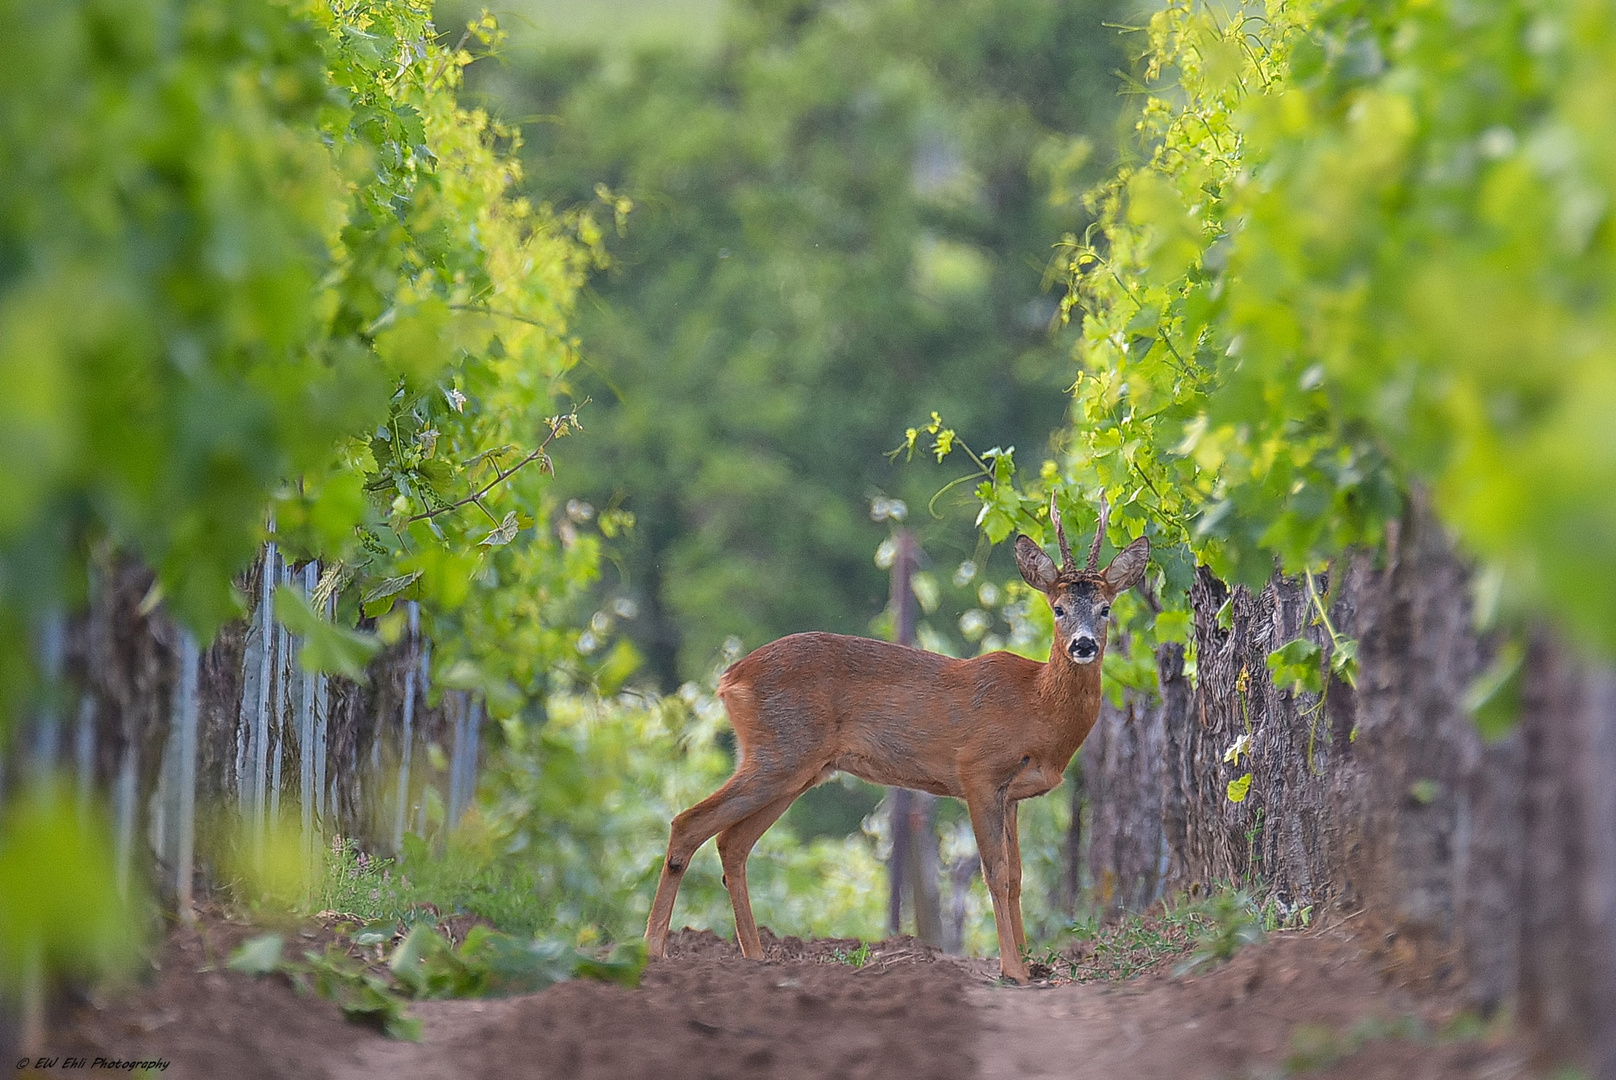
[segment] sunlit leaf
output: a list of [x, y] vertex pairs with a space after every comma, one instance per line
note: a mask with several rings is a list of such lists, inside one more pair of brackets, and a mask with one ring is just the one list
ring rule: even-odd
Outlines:
[[521, 526], [516, 512], [512, 511], [506, 514], [498, 526], [479, 541], [479, 546], [502, 546], [510, 543], [515, 537]]
[[405, 591], [421, 577], [423, 571], [417, 570], [409, 573], [386, 579], [365, 592], [362, 599], [362, 604], [369, 605], [377, 601], [390, 598]]

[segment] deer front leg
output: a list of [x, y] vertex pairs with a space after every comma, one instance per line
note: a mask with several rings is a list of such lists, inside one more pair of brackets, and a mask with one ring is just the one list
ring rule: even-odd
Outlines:
[[1003, 976], [1025, 985], [1029, 978], [1015, 938], [1009, 891], [1010, 876], [1007, 837], [1007, 815], [1008, 803], [1005, 787], [968, 795], [966, 799], [981, 860], [984, 877], [992, 900], [1000, 949], [1001, 972]]
[[1022, 860], [1019, 847], [1018, 826], [1019, 801], [1012, 801], [1008, 804], [1005, 823], [1008, 881], [1008, 904], [1011, 918], [1012, 934], [1016, 948], [1016, 954], [1019, 958], [1025, 954], [1026, 946], [1021, 899]]

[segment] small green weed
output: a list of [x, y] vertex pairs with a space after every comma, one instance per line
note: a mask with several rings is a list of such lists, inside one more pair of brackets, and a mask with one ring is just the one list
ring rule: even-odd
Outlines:
[[856, 950], [848, 951], [838, 949], [833, 956], [837, 962], [845, 963], [857, 968], [861, 968], [868, 962], [870, 955], [870, 945], [864, 941]]
[[337, 1004], [348, 1019], [379, 1028], [389, 1036], [413, 1041], [420, 1038], [421, 1023], [405, 1015], [406, 1003], [393, 989], [387, 980], [373, 973], [334, 943], [323, 955], [308, 950], [301, 962], [283, 957], [284, 941], [279, 933], [267, 933], [247, 940], [233, 952], [226, 965], [232, 970], [257, 976], [279, 973], [286, 975], [301, 994], [313, 993]]
[[396, 982], [417, 999], [504, 996], [535, 991], [575, 977], [592, 978], [628, 986], [636, 986], [647, 959], [644, 942], [637, 940], [617, 946], [606, 959], [595, 958], [561, 942], [519, 938], [480, 926], [474, 927], [457, 950], [434, 930], [420, 925], [410, 932], [395, 950], [387, 964]]
[[1245, 890], [1218, 892], [1197, 907], [1200, 916], [1194, 951], [1174, 968], [1174, 974], [1180, 977], [1229, 960], [1244, 946], [1260, 942], [1264, 933], [1257, 906]]
[[1278, 897], [1270, 897], [1262, 902], [1259, 909], [1259, 920], [1264, 932], [1304, 929], [1310, 925], [1313, 911], [1313, 905], [1290, 904]]
[[[352, 839], [334, 837], [308, 895], [305, 914], [327, 911], [367, 921], [402, 922], [407, 929], [425, 920], [435, 923], [438, 912], [474, 915], [512, 933], [535, 934], [555, 932], [558, 913], [540, 902], [530, 873], [473, 850], [451, 846], [449, 850], [435, 855], [419, 837], [406, 833], [400, 860], [364, 853]], [[586, 917], [580, 940], [588, 940], [592, 933]]]

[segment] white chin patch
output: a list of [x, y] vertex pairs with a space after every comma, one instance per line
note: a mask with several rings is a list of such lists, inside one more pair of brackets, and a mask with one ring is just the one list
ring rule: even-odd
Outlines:
[[1080, 665], [1086, 665], [1092, 663], [1097, 659], [1099, 654], [1097, 653], [1084, 657], [1069, 653], [1069, 655], [1073, 662]]

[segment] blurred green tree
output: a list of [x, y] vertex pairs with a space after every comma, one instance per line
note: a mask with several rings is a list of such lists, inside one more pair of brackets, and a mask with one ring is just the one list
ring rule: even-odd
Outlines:
[[924, 548], [948, 569], [976, 553], [976, 540], [963, 513], [937, 522], [922, 508], [952, 473], [884, 459], [904, 428], [939, 408], [976, 444], [1042, 449], [1064, 415], [1065, 349], [1049, 332], [1056, 304], [1045, 288], [1051, 238], [1086, 221], [1078, 194], [1109, 160], [1119, 105], [1113, 71], [1124, 61], [1108, 0], [1060, 4], [1037, 0], [873, 0], [852, 4], [746, 2], [734, 8], [724, 45], [710, 57], [651, 50], [629, 58], [551, 49], [509, 64], [485, 86], [506, 114], [544, 118], [527, 129], [527, 190], [558, 206], [587, 203], [598, 184], [633, 197], [637, 209], [576, 325], [591, 349], [578, 383], [593, 395], [597, 441], [586, 456], [559, 451], [565, 489], [583, 501], [633, 510], [637, 527], [622, 560], [622, 589], [641, 609], [633, 631], [664, 686], [706, 673], [729, 635], [751, 645], [804, 628], [866, 633], [886, 602], [886, 577], [869, 558], [886, 530], [866, 513], [875, 495], [907, 499]]

